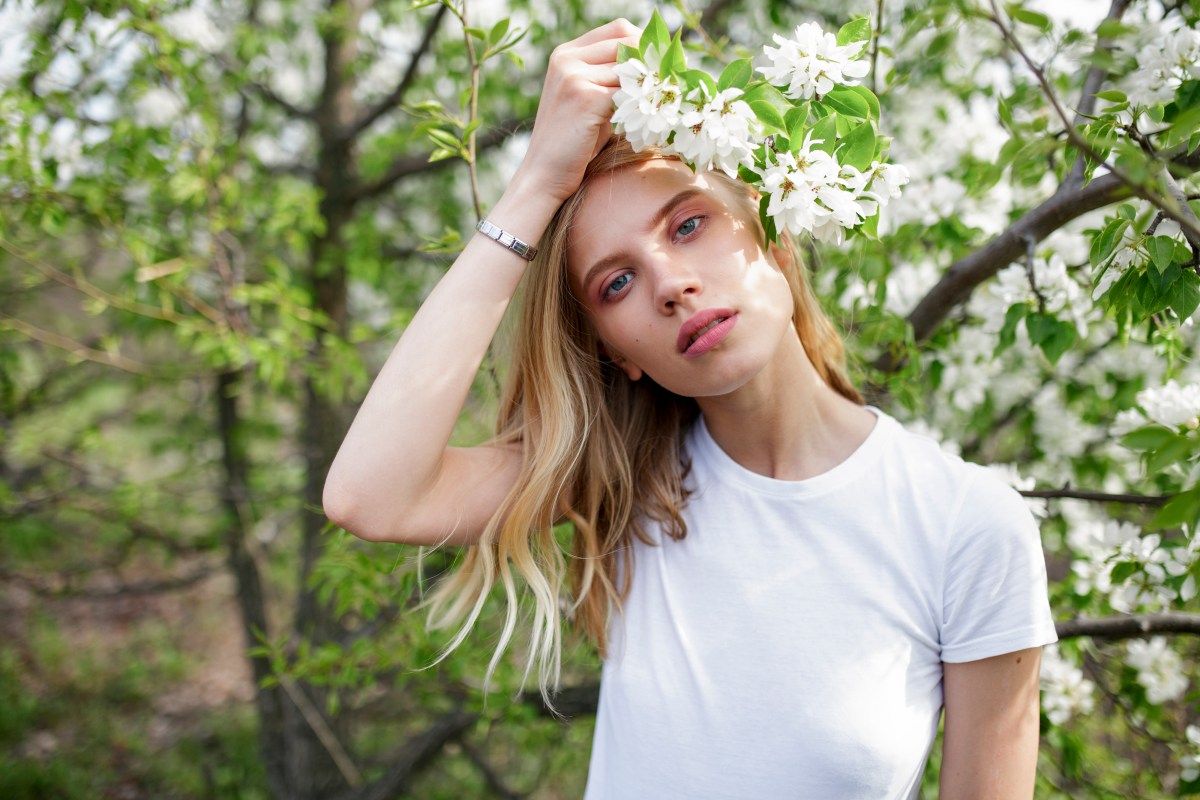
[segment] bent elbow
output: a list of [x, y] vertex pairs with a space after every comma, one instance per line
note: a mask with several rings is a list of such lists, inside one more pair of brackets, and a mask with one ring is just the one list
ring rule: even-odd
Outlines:
[[370, 530], [364, 527], [360, 504], [356, 502], [352, 493], [342, 484], [331, 477], [327, 479], [323, 489], [322, 502], [322, 508], [325, 515], [333, 524], [367, 541], [374, 541], [371, 537], [364, 532]]

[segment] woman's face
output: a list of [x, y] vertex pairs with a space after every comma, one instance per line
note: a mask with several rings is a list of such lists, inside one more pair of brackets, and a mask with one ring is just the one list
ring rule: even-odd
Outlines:
[[717, 396], [734, 392], [760, 373], [777, 356], [785, 336], [794, 335], [792, 298], [788, 284], [774, 259], [760, 246], [758, 230], [738, 213], [733, 188], [710, 175], [693, 172], [679, 161], [656, 159], [594, 179], [587, 189], [573, 225], [568, 251], [570, 286], [595, 326], [606, 352], [634, 381], [645, 374], [669, 391], [691, 397]]

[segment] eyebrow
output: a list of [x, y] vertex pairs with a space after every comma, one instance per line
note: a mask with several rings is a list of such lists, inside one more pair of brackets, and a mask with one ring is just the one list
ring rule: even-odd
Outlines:
[[[693, 187], [681, 191], [672, 197], [657, 210], [644, 230], [648, 232], [657, 229], [669, 215], [680, 205], [696, 196], [704, 194], [702, 190]], [[598, 273], [628, 258], [624, 250], [619, 250], [598, 260], [585, 272], [581, 285], [585, 291]]]

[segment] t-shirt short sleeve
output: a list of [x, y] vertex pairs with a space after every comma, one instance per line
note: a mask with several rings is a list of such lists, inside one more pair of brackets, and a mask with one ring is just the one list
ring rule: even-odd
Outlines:
[[1052, 643], [1057, 639], [1048, 601], [1046, 567], [1038, 527], [1023, 497], [979, 466], [974, 468], [950, 533], [946, 557], [941, 634], [941, 658], [943, 662], [967, 662]]

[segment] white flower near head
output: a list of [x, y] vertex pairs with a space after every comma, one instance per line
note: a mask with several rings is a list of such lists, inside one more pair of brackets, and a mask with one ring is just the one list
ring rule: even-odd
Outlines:
[[1177, 699], [1183, 695], [1188, 686], [1188, 680], [1184, 672], [1182, 660], [1178, 653], [1168, 648], [1165, 638], [1155, 637], [1148, 641], [1134, 640], [1127, 645], [1126, 663], [1138, 671], [1137, 680], [1146, 690], [1147, 698], [1151, 703], [1158, 704]]
[[901, 197], [901, 187], [909, 183], [910, 178], [908, 170], [901, 164], [885, 164], [875, 161], [866, 172], [871, 176], [870, 189], [881, 206], [886, 206], [889, 200]]
[[699, 170], [720, 169], [732, 178], [736, 176], [739, 165], [751, 166], [754, 162], [753, 151], [756, 145], [759, 126], [752, 110], [745, 101], [738, 99], [743, 93], [741, 89], [731, 88], [720, 92], [710, 99], [702, 85], [688, 96], [689, 108], [683, 112], [676, 126], [672, 149]]
[[837, 85], [855, 85], [870, 70], [867, 62], [853, 60], [862, 52], [865, 42], [858, 42], [838, 47], [836, 35], [824, 32], [817, 23], [804, 23], [796, 28], [794, 38], [786, 39], [777, 33], [773, 38], [779, 47], [764, 46], [764, 53], [771, 63], [758, 69], [772, 85], [787, 87], [784, 94], [794, 99], [808, 99], [825, 95]]
[[1200, 384], [1193, 384], [1182, 386], [1172, 379], [1162, 388], [1150, 388], [1137, 393], [1136, 403], [1143, 409], [1150, 420], [1170, 428], [1184, 426], [1194, 429], [1200, 424]]
[[821, 140], [813, 141], [810, 133], [798, 152], [774, 153], [774, 161], [763, 173], [763, 190], [769, 197], [767, 213], [783, 228], [794, 234], [807, 232], [826, 241], [840, 241], [844, 233], [844, 226], [856, 224], [866, 216], [853, 194], [844, 187], [841, 177], [842, 166], [829, 154], [813, 148]]
[[1062, 726], [1073, 714], [1089, 714], [1094, 708], [1094, 683], [1084, 678], [1081, 670], [1061, 655], [1057, 645], [1049, 645], [1043, 649], [1040, 671], [1040, 682], [1042, 694], [1041, 706], [1051, 723]]
[[636, 152], [650, 146], [665, 147], [680, 121], [683, 92], [679, 84], [669, 78], [661, 78], [638, 59], [629, 59], [615, 68], [621, 87], [614, 96], [616, 107], [612, 120], [618, 132], [624, 133]]
[[159, 128], [166, 127], [178, 119], [183, 110], [183, 102], [175, 92], [160, 86], [154, 86], [148, 90], [135, 101], [133, 110], [135, 118], [140, 126]]

